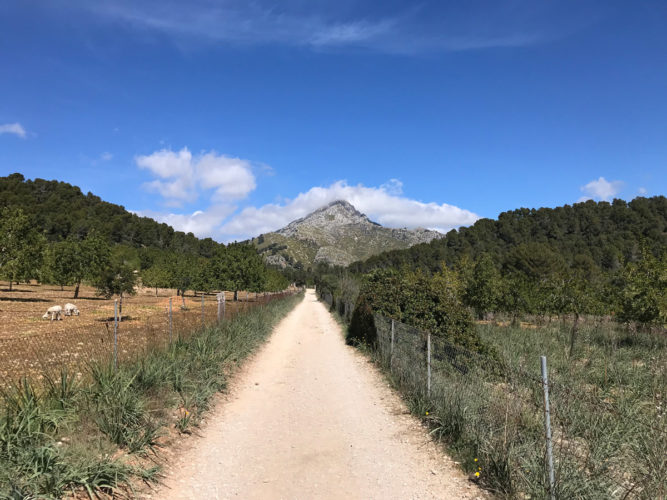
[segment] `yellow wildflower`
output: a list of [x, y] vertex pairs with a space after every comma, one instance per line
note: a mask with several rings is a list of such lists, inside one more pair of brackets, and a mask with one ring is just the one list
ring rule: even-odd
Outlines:
[[475, 474], [476, 477], [479, 477], [480, 475], [479, 471], [478, 473], [477, 471]]

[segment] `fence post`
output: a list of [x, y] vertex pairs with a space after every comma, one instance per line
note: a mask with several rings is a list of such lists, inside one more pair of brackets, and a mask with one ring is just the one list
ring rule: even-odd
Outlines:
[[427, 334], [427, 396], [430, 397], [431, 389], [431, 334], [429, 331]]
[[114, 361], [114, 369], [117, 369], [117, 350], [118, 352], [117, 343], [118, 318], [118, 302], [117, 298], [114, 302]]
[[220, 322], [221, 320], [221, 298], [220, 294], [217, 294], [217, 321]]
[[225, 319], [226, 311], [226, 304], [225, 293], [223, 289], [222, 294], [222, 317], [223, 321]]
[[547, 463], [549, 478], [549, 485], [550, 499], [555, 500], [555, 475], [553, 463], [552, 440], [550, 418], [549, 395], [548, 384], [547, 365], [546, 356], [541, 356], [541, 366], [542, 382], [544, 398], [544, 409], [545, 425], [546, 443]]
[[170, 296], [169, 301], [169, 344], [173, 343], [172, 342], [173, 336], [173, 322], [172, 303], [172, 299]]
[[202, 292], [201, 299], [201, 319], [202, 327], [203, 327], [205, 322], [204, 315], [204, 292]]
[[393, 361], [394, 346], [395, 340], [395, 320], [391, 318], [391, 335], [390, 356], [390, 370], [394, 362]]

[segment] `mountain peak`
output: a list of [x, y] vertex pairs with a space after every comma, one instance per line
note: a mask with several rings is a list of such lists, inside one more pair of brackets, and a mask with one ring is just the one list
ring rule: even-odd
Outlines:
[[336, 200], [316, 210], [307, 216], [306, 215], [305, 219], [319, 213], [329, 213], [348, 214], [352, 217], [367, 217], [356, 209], [352, 204], [345, 200]]
[[356, 208], [349, 202], [345, 200], [340, 199], [331, 202], [315, 211], [326, 210], [332, 207], [340, 207], [347, 210], [354, 212], [358, 212]]
[[294, 221], [276, 232], [265, 234], [253, 241], [269, 263], [281, 266], [293, 266], [305, 268], [319, 262], [326, 262], [339, 265], [346, 265], [356, 260], [364, 259], [386, 250], [406, 248], [415, 244], [429, 241], [443, 236], [438, 232], [421, 229], [412, 230], [386, 228], [372, 221], [346, 200], [336, 200], [321, 207], [304, 217]]
[[277, 231], [277, 233], [287, 237], [294, 236], [305, 228], [309, 228], [330, 229], [336, 227], [352, 225], [370, 225], [374, 224], [369, 220], [367, 216], [358, 211], [352, 204], [344, 200], [336, 200], [318, 209], [306, 216], [292, 222], [287, 226]]

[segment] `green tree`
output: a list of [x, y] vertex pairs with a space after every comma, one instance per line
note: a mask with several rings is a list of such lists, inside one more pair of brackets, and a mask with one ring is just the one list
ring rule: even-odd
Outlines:
[[400, 273], [394, 270], [376, 270], [364, 277], [354, 313], [351, 320], [349, 340], [353, 342], [365, 342], [371, 344], [375, 341], [373, 319], [373, 313], [378, 313], [416, 327], [431, 334], [468, 349], [482, 352], [486, 351], [477, 334], [473, 320], [469, 311], [462, 303], [463, 285], [459, 275], [453, 270], [443, 265], [439, 272], [430, 277], [421, 271]]
[[63, 290], [64, 286], [74, 284], [76, 276], [75, 269], [80, 260], [80, 251], [78, 243], [70, 240], [66, 240], [51, 244], [48, 249], [45, 264], [44, 274], [50, 282], [57, 284]]
[[191, 254], [172, 254], [170, 258], [170, 262], [172, 278], [172, 286], [177, 289], [177, 295], [181, 295], [183, 303], [181, 307], [185, 308], [185, 301], [184, 296], [186, 291], [192, 288], [195, 281], [195, 276], [197, 273], [197, 258]]
[[112, 260], [109, 266], [102, 270], [99, 274], [94, 283], [99, 295], [109, 299], [115, 295], [119, 296], [119, 315], [122, 319], [122, 313], [123, 299], [125, 295], [134, 295], [136, 292], [135, 287], [137, 279], [137, 275], [133, 267], [121, 259], [116, 258]]
[[243, 243], [232, 243], [225, 248], [219, 249], [213, 260], [211, 270], [216, 288], [234, 290], [234, 300], [238, 300], [238, 290], [244, 290], [255, 292], [261, 292], [266, 282], [266, 267], [261, 257], [253, 246]]
[[47, 272], [53, 282], [60, 285], [75, 284], [73, 299], [78, 299], [81, 283], [85, 280], [96, 281], [110, 263], [111, 249], [105, 239], [94, 233], [90, 233], [83, 241], [78, 241], [73, 238], [54, 244], [48, 264], [49, 268]]
[[45, 241], [43, 236], [35, 229], [30, 218], [20, 209], [4, 207], [0, 213], [0, 274], [9, 281], [9, 288], [11, 292], [13, 283], [22, 280], [27, 280], [37, 277], [42, 264], [42, 258]]
[[599, 312], [598, 307], [596, 281], [592, 275], [587, 275], [584, 269], [573, 268], [561, 271], [553, 280], [553, 311], [560, 315], [570, 314], [574, 316], [574, 320], [570, 330], [569, 357], [573, 355], [577, 338], [581, 316], [586, 313], [595, 313]]
[[142, 270], [140, 275], [142, 284], [147, 287], [155, 288], [155, 295], [158, 296], [158, 288], [170, 288], [173, 278], [169, 270], [164, 264], [163, 262], [155, 262], [152, 266], [147, 269]]
[[464, 302], [474, 309], [479, 319], [482, 319], [486, 312], [493, 312], [497, 310], [499, 306], [501, 298], [501, 276], [492, 259], [488, 254], [483, 254], [481, 258], [475, 263], [464, 293]]
[[289, 280], [285, 276], [275, 269], [268, 268], [266, 272], [266, 280], [264, 288], [267, 291], [277, 292], [285, 290], [289, 285]]
[[512, 317], [512, 325], [516, 325], [521, 314], [530, 311], [531, 307], [531, 295], [533, 291], [532, 283], [528, 277], [521, 272], [507, 273], [502, 279], [500, 287], [501, 292], [500, 295], [499, 308]]
[[473, 319], [468, 309], [463, 306], [462, 299], [464, 288], [459, 276], [456, 272], [442, 265], [441, 270], [431, 278], [419, 271], [407, 274], [403, 293], [405, 297], [403, 301], [402, 321], [408, 323], [457, 345], [476, 351], [484, 350], [476, 331]]
[[210, 292], [217, 288], [218, 280], [215, 279], [210, 259], [200, 257], [196, 261], [193, 271], [193, 277], [192, 286], [194, 290], [200, 290], [204, 293]]
[[667, 324], [667, 251], [658, 260], [649, 250], [644, 247], [639, 261], [635, 263], [628, 263], [625, 267], [622, 274], [622, 287], [619, 293], [619, 307], [617, 319], [622, 322], [629, 322], [634, 321], [643, 326], [654, 324]]

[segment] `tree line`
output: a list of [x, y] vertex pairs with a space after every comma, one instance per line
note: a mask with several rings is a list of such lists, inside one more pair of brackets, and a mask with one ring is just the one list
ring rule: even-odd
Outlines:
[[580, 319], [585, 316], [606, 317], [639, 328], [664, 327], [667, 323], [667, 198], [659, 196], [652, 198], [638, 198], [629, 203], [619, 200], [609, 203], [588, 202], [552, 209], [518, 210], [501, 214], [497, 221], [485, 219], [470, 227], [451, 232], [441, 239], [404, 250], [387, 252], [353, 264], [346, 268], [316, 268], [314, 278], [318, 287], [333, 295], [334, 305], [341, 313], [348, 312], [352, 335], [368, 341], [363, 332], [373, 331], [363, 326], [371, 310], [427, 330], [449, 336], [451, 340], [475, 350], [479, 348], [472, 324], [472, 318], [484, 319], [488, 314], [503, 315], [515, 323], [527, 314], [538, 321], [551, 321], [552, 317], [570, 318], [572, 322], [572, 345], [575, 341]]
[[545, 252], [556, 255], [564, 265], [573, 266], [577, 260], [585, 259], [602, 272], [614, 272], [628, 262], [636, 261], [640, 257], [642, 246], [657, 257], [667, 248], [667, 199], [664, 195], [649, 198], [639, 197], [627, 202], [616, 198], [611, 203], [589, 201], [560, 207], [533, 209], [523, 208], [501, 213], [496, 220], [481, 219], [471, 226], [450, 231], [445, 237], [423, 244], [416, 245], [408, 249], [385, 252], [349, 266], [350, 271], [361, 274], [377, 268], [400, 268], [421, 269], [436, 273], [443, 261], [452, 268], [464, 254], [476, 260], [483, 254], [488, 254], [497, 266], [504, 266], [508, 260], [521, 260], [528, 254], [539, 254]]
[[251, 245], [241, 243], [217, 244], [208, 257], [197, 253], [186, 253], [153, 247], [137, 248], [127, 245], [110, 242], [107, 236], [92, 229], [83, 239], [77, 234], [70, 234], [55, 241], [49, 241], [42, 227], [21, 208], [5, 206], [0, 211], [0, 277], [8, 281], [10, 292], [14, 283], [31, 280], [63, 286], [75, 286], [73, 299], [78, 297], [81, 283], [86, 282], [96, 287], [99, 294], [107, 297], [133, 294], [139, 279], [144, 286], [159, 288], [175, 288], [178, 294], [183, 294], [188, 290], [207, 292], [218, 290], [278, 291], [287, 287], [289, 283], [278, 271], [266, 267], [261, 257]]

